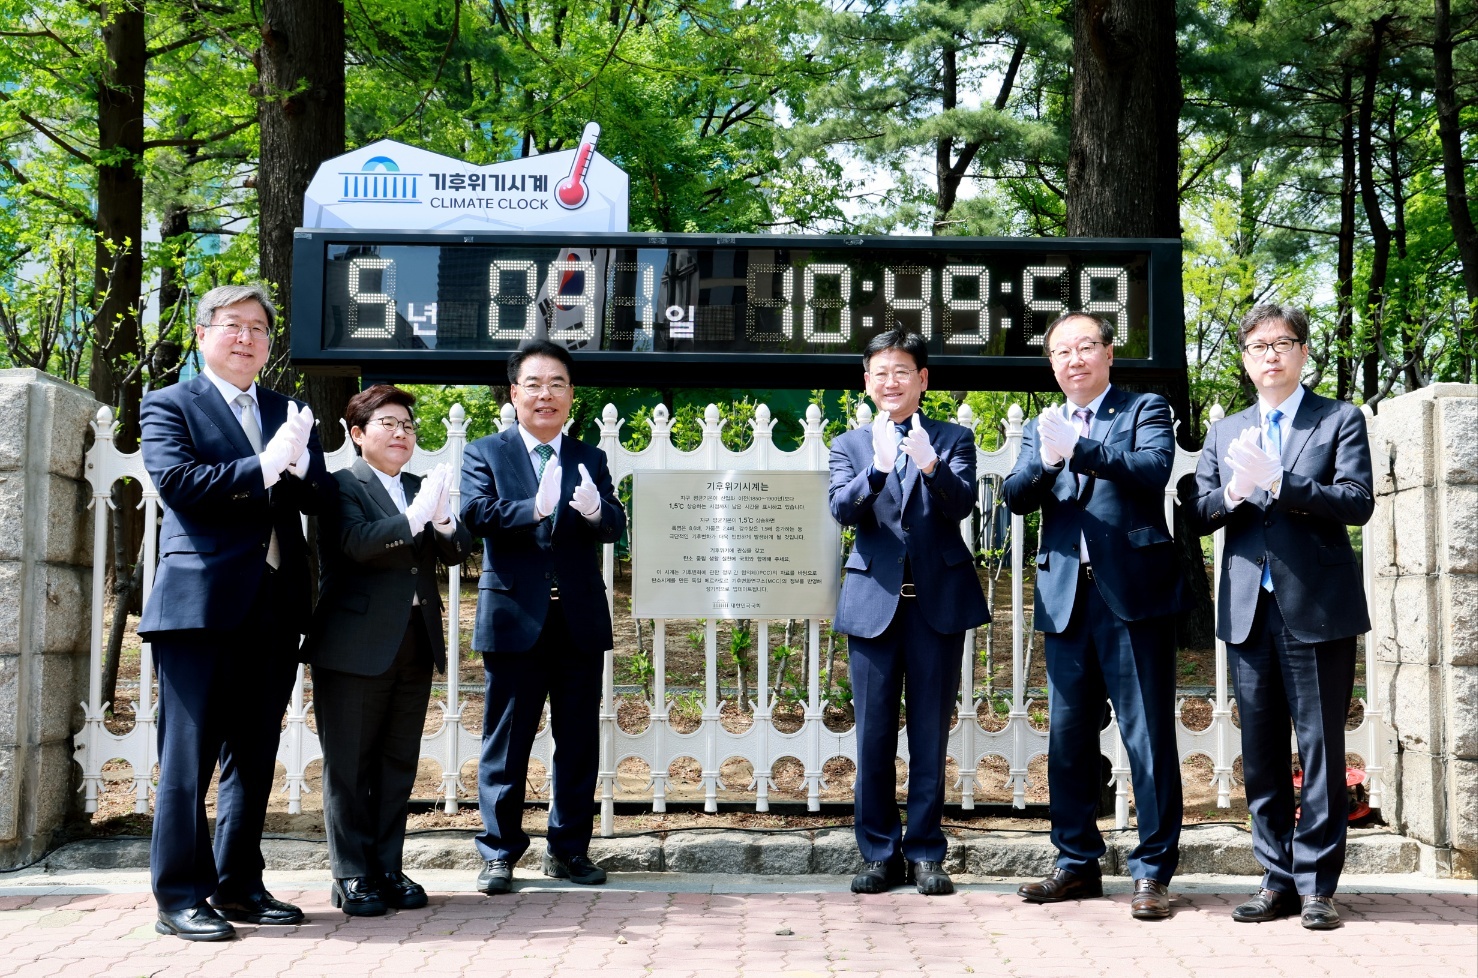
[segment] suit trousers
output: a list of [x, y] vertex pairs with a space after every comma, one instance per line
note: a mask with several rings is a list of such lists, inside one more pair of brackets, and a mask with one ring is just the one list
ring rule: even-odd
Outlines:
[[[856, 720], [858, 767], [854, 790], [855, 808], [854, 831], [864, 861], [885, 861], [900, 855], [910, 861], [943, 860], [948, 847], [940, 825], [945, 791], [945, 766], [951, 715], [960, 686], [964, 633], [941, 634], [928, 625], [916, 599], [904, 597], [887, 629], [877, 638], [848, 637], [849, 666]], [[908, 751], [907, 834], [902, 829], [896, 797], [896, 766], [900, 697], [905, 704]]]
[[[1228, 645], [1241, 724], [1243, 772], [1252, 824], [1254, 854], [1267, 871], [1262, 886], [1289, 894], [1333, 896], [1345, 859], [1348, 811], [1345, 775], [1345, 725], [1354, 679], [1357, 650], [1353, 636], [1311, 645], [1297, 640], [1288, 632], [1275, 595], [1261, 591], [1248, 642]], [[1299, 813], [1296, 818], [1289, 748], [1291, 732], [1296, 738], [1303, 774]]]
[[323, 797], [332, 873], [335, 878], [372, 877], [400, 871], [408, 805], [418, 767], [423, 729], [432, 685], [433, 665], [421, 608], [414, 607], [394, 660], [383, 674], [368, 677], [314, 665], [314, 707], [323, 754]]
[[[285, 606], [277, 573], [268, 570], [243, 624], [235, 630], [158, 631], [148, 635], [159, 678], [158, 743], [159, 765], [150, 859], [152, 888], [160, 910], [175, 911], [195, 906], [216, 893], [226, 900], [261, 891], [264, 865], [260, 841], [275, 769], [281, 726], [296, 677], [298, 634], [282, 624], [274, 610]], [[214, 846], [205, 809], [207, 791], [217, 762], [220, 766]]]
[[1178, 863], [1178, 844], [1183, 816], [1182, 784], [1175, 729], [1175, 650], [1172, 619], [1167, 616], [1134, 621], [1123, 621], [1108, 608], [1095, 583], [1084, 574], [1079, 579], [1073, 611], [1066, 630], [1045, 636], [1046, 667], [1051, 698], [1048, 765], [1051, 838], [1059, 853], [1057, 867], [1093, 877], [1101, 872], [1098, 861], [1107, 849], [1095, 820], [1102, 776], [1099, 734], [1103, 726], [1105, 695], [1113, 705], [1129, 760], [1140, 841], [1127, 860], [1132, 878], [1169, 883]]
[[517, 862], [530, 845], [522, 824], [529, 757], [547, 697], [554, 748], [551, 773], [552, 795], [548, 818], [547, 842], [549, 851], [562, 859], [588, 853], [596, 809], [594, 794], [599, 762], [599, 717], [604, 654], [579, 650], [571, 638], [565, 616], [579, 611], [564, 608], [564, 600], [551, 602], [540, 636], [529, 650], [508, 654], [484, 654], [486, 697], [479, 775], [479, 806], [485, 830], [474, 839], [481, 858]]

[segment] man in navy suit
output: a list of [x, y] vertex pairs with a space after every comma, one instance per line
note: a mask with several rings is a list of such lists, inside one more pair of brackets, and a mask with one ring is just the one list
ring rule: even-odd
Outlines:
[[1095, 820], [1101, 777], [1099, 740], [1105, 695], [1113, 705], [1130, 762], [1140, 841], [1128, 860], [1135, 887], [1130, 909], [1135, 919], [1156, 920], [1170, 915], [1168, 884], [1176, 868], [1183, 809], [1175, 725], [1175, 647], [1172, 616], [1180, 608], [1181, 588], [1176, 551], [1164, 518], [1164, 494], [1172, 468], [1174, 445], [1169, 404], [1156, 394], [1130, 394], [1110, 386], [1115, 331], [1111, 322], [1093, 314], [1067, 313], [1048, 326], [1043, 345], [1068, 404], [1048, 408], [1026, 426], [1020, 455], [1001, 492], [1013, 514], [1042, 510], [1035, 589], [1035, 626], [1043, 632], [1050, 697], [1049, 772], [1051, 838], [1059, 853], [1054, 872], [1040, 882], [1024, 884], [1018, 894], [1033, 903], [1102, 896], [1100, 858], [1106, 849]]
[[[1299, 383], [1307, 357], [1308, 319], [1302, 310], [1266, 303], [1251, 310], [1238, 327], [1244, 368], [1258, 390], [1257, 404], [1212, 426], [1200, 459], [1188, 518], [1200, 534], [1225, 528], [1218, 602], [1217, 636], [1228, 644], [1241, 723], [1244, 775], [1256, 856], [1266, 871], [1259, 892], [1232, 912], [1236, 921], [1262, 922], [1299, 912], [1304, 927], [1319, 930], [1341, 926], [1332, 899], [1344, 864], [1348, 808], [1345, 776], [1345, 721], [1354, 681], [1357, 636], [1370, 628], [1361, 570], [1346, 527], [1366, 524], [1374, 509], [1371, 457], [1363, 414], [1351, 404], [1322, 397]], [[1296, 738], [1304, 775], [1297, 816], [1289, 760], [1290, 726]]]
[[613, 644], [612, 622], [601, 565], [601, 544], [617, 542], [627, 525], [602, 451], [562, 434], [573, 404], [572, 359], [566, 349], [542, 339], [528, 342], [508, 358], [508, 374], [518, 425], [468, 444], [464, 453], [462, 480], [463, 523], [485, 542], [473, 645], [484, 656], [486, 700], [479, 774], [479, 804], [485, 830], [474, 841], [484, 864], [476, 885], [486, 895], [510, 891], [513, 867], [530, 845], [522, 824], [528, 761], [546, 697], [555, 747], [544, 873], [580, 884], [603, 884], [607, 874], [589, 858], [599, 749], [599, 713], [604, 654]]
[[[879, 409], [874, 425], [837, 435], [830, 449], [830, 509], [839, 524], [855, 527], [855, 543], [849, 557], [833, 626], [847, 636], [858, 748], [855, 788], [855, 835], [865, 864], [852, 882], [853, 893], [878, 893], [912, 879], [921, 894], [939, 895], [953, 892], [953, 883], [941, 866], [948, 847], [941, 826], [950, 717], [960, 688], [964, 632], [991, 619], [960, 524], [974, 508], [976, 451], [971, 432], [961, 426], [921, 418], [918, 407], [928, 385], [927, 348], [921, 335], [893, 329], [870, 340], [863, 357], [865, 389]], [[904, 699], [909, 757], [906, 836], [899, 822], [895, 775], [900, 697]]]
[[[193, 381], [148, 393], [141, 408], [142, 460], [165, 505], [156, 576], [138, 631], [151, 646], [159, 677], [159, 772], [151, 848], [151, 878], [158, 909], [157, 931], [190, 940], [227, 940], [236, 934], [228, 919], [263, 924], [295, 924], [303, 920], [300, 909], [272, 898], [263, 885], [260, 839], [274, 773], [281, 725], [295, 677], [299, 639], [308, 626], [312, 600], [301, 516], [332, 506], [335, 494], [308, 408], [254, 383], [270, 352], [275, 310], [263, 288], [224, 285], [206, 292], [198, 306], [195, 329], [205, 368]], [[221, 768], [214, 847], [204, 809], [207, 789], [218, 760]]]

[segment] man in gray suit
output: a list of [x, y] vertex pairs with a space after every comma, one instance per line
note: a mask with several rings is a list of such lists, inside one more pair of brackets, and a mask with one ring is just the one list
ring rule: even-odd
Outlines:
[[[1300, 912], [1303, 927], [1319, 930], [1341, 926], [1332, 898], [1344, 863], [1348, 805], [1345, 778], [1345, 720], [1353, 685], [1357, 636], [1370, 628], [1360, 566], [1346, 528], [1368, 522], [1374, 509], [1369, 444], [1363, 414], [1351, 404], [1322, 397], [1299, 382], [1307, 357], [1308, 319], [1300, 309], [1264, 303], [1246, 315], [1238, 328], [1244, 368], [1258, 390], [1257, 404], [1212, 426], [1200, 458], [1193, 498], [1185, 500], [1188, 520], [1201, 535], [1225, 528], [1218, 605], [1217, 636], [1228, 644], [1241, 722], [1244, 774], [1256, 855], [1266, 872], [1259, 892], [1232, 912], [1238, 922], [1263, 922]], [[1301, 811], [1296, 817], [1289, 757], [1290, 727], [1296, 736], [1303, 773]]]

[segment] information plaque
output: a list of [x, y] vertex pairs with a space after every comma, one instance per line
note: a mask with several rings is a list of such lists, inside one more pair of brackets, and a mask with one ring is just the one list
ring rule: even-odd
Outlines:
[[839, 579], [839, 529], [827, 506], [828, 474], [818, 471], [636, 471], [633, 477], [633, 564], [632, 615], [639, 618], [830, 618], [835, 612]]

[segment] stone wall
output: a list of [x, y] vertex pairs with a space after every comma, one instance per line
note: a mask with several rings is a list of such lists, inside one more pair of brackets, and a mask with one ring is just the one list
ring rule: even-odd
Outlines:
[[85, 439], [98, 404], [88, 392], [31, 369], [0, 370], [0, 869], [23, 865], [40, 855], [69, 812], [80, 810], [79, 779], [72, 757], [72, 734], [81, 727], [81, 701], [86, 700], [91, 580], [92, 513], [87, 508], [92, 493], [84, 478]]
[[1384, 402], [1370, 431], [1378, 507], [1364, 534], [1371, 577], [1372, 641], [1376, 647], [1377, 673], [1373, 683], [1386, 705], [1396, 740], [1386, 782], [1391, 786], [1383, 813], [1390, 824], [1424, 845], [1423, 870], [1435, 875], [1472, 878], [1478, 870], [1478, 385], [1439, 384]]

